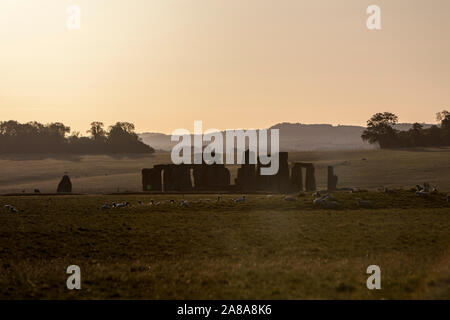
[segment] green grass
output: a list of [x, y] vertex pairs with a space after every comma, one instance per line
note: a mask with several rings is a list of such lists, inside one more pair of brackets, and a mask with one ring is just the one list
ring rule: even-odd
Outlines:
[[[148, 202], [151, 198], [161, 202], [170, 199], [180, 200], [182, 196], [102, 196], [98, 195], [80, 196], [0, 197], [0, 205], [11, 204], [20, 209], [19, 215], [0, 210], [0, 299], [28, 298], [87, 299], [93, 298], [202, 299], [407, 299], [450, 299], [450, 206], [442, 193], [426, 198], [417, 197], [414, 192], [398, 190], [391, 194], [379, 192], [335, 193], [342, 208], [338, 210], [326, 210], [314, 207], [311, 194], [303, 194], [294, 202], [283, 201], [283, 196], [250, 195], [245, 204], [237, 204], [231, 201], [232, 196], [225, 196], [222, 202], [214, 203], [215, 195], [188, 195], [189, 209], [163, 202], [159, 207], [139, 206], [137, 200]], [[373, 264], [380, 265], [382, 274], [382, 290], [372, 292], [366, 288], [366, 268]], [[69, 291], [66, 287], [66, 267], [73, 264], [81, 266], [82, 291]], [[133, 207], [103, 211], [99, 209], [103, 202], [131, 201]], [[354, 202], [357, 197], [373, 201], [373, 209], [359, 209]], [[200, 199], [213, 199], [209, 203]]]

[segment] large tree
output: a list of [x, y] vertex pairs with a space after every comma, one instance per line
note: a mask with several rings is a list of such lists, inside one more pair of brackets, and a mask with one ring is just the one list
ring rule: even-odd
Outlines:
[[370, 118], [367, 122], [367, 127], [364, 131], [361, 137], [365, 141], [367, 141], [372, 144], [378, 143], [381, 148], [387, 148], [396, 146], [397, 135], [398, 131], [394, 127], [398, 122], [398, 118], [395, 114], [388, 112], [382, 113], [377, 113]]
[[106, 139], [106, 131], [103, 129], [104, 125], [102, 122], [95, 121], [90, 124], [91, 128], [86, 132], [91, 134], [93, 139], [96, 140], [100, 140], [102, 141]]

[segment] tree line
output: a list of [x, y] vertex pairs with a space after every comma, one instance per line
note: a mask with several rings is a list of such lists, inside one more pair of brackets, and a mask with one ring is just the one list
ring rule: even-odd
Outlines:
[[92, 122], [90, 128], [87, 132], [90, 136], [81, 136], [79, 132], [71, 133], [71, 128], [59, 122], [47, 124], [42, 124], [36, 121], [25, 123], [21, 123], [11, 120], [0, 122], [0, 153], [57, 153], [90, 154], [127, 153], [150, 153], [155, 152], [153, 148], [143, 143], [135, 132], [135, 128], [132, 123], [124, 122], [118, 122], [105, 130], [103, 122]]
[[394, 148], [417, 147], [435, 147], [450, 146], [450, 112], [445, 110], [436, 114], [436, 119], [440, 125], [434, 125], [429, 128], [424, 128], [420, 123], [414, 123], [411, 129], [404, 131], [398, 130], [394, 127], [398, 124], [398, 116], [389, 112], [377, 113], [370, 118], [367, 122], [367, 127], [362, 134], [361, 138], [366, 141], [372, 144], [379, 144], [380, 148]]

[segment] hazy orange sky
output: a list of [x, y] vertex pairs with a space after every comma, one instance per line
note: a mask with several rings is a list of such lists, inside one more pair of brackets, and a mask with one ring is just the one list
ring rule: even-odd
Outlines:
[[[193, 130], [193, 120], [204, 120], [204, 128], [263, 128], [282, 121], [307, 123], [362, 124], [376, 111], [390, 111], [399, 115], [401, 122], [435, 122], [435, 113], [450, 106], [450, 0], [440, 0], [218, 0], [0, 0], [0, 120], [37, 121], [45, 123], [58, 121], [84, 133], [92, 120], [103, 121], [107, 126], [117, 121], [135, 122], [137, 131], [170, 132], [178, 127]], [[366, 27], [366, 8], [372, 4], [380, 5], [382, 12], [382, 31], [369, 31]], [[67, 8], [71, 3], [81, 7], [81, 30], [70, 31], [66, 28]]]

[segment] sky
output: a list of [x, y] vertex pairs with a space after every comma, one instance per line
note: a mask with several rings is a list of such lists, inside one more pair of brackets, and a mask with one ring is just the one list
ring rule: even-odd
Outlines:
[[[396, 113], [402, 122], [420, 122], [435, 123], [435, 112], [450, 108], [450, 0], [440, 0], [228, 0], [0, 0], [0, 121], [13, 119], [18, 121], [61, 122], [84, 134], [92, 121], [102, 121], [108, 126], [120, 120], [134, 123], [138, 132], [158, 132], [169, 133], [178, 128], [193, 130], [193, 120], [203, 120], [203, 129], [265, 128], [280, 122], [320, 123], [362, 125], [376, 112], [388, 111]], [[378, 5], [381, 9], [381, 30], [367, 30], [368, 5]], [[77, 5], [81, 10], [81, 29], [69, 30], [66, 25], [69, 15], [66, 11], [69, 5]]]

